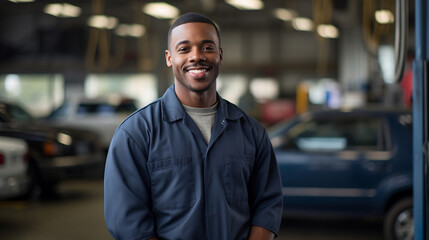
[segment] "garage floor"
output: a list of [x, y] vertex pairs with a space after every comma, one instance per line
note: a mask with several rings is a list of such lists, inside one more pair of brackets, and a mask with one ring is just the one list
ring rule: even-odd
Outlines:
[[[34, 202], [22, 201], [0, 201], [0, 239], [17, 240], [106, 240], [113, 239], [109, 234], [104, 224], [103, 211], [103, 180], [81, 180], [62, 183], [59, 187], [59, 198]], [[283, 240], [353, 240], [382, 240], [381, 223], [366, 221], [340, 220], [294, 219], [284, 219], [279, 237], [276, 239]]]

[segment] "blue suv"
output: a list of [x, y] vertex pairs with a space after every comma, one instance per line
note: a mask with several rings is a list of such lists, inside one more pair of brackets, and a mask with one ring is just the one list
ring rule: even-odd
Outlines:
[[317, 215], [365, 217], [383, 218], [384, 236], [386, 240], [401, 239], [413, 239], [412, 190], [412, 116], [410, 111], [404, 110], [388, 110], [384, 109], [370, 110], [366, 109], [349, 111], [333, 110], [327, 110], [305, 113], [287, 122], [270, 129], [270, 135], [277, 158], [282, 179], [284, 200], [284, 215]]

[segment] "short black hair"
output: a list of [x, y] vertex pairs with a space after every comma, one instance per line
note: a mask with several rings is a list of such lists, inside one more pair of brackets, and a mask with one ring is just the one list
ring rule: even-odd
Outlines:
[[186, 23], [197, 22], [207, 23], [211, 25], [215, 28], [218, 38], [219, 42], [219, 46], [221, 41], [220, 39], [220, 35], [218, 27], [216, 23], [211, 19], [199, 13], [189, 12], [178, 17], [171, 26], [168, 32], [168, 49], [170, 46], [170, 41], [171, 33], [174, 28], [178, 26]]

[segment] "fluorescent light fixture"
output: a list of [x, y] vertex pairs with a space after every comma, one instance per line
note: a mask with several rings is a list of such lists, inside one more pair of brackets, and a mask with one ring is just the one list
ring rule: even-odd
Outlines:
[[126, 24], [119, 24], [116, 29], [115, 32], [117, 35], [122, 36], [128, 36], [128, 25]]
[[329, 24], [321, 24], [317, 26], [317, 32], [321, 37], [326, 38], [338, 38], [339, 34], [339, 32], [337, 28], [333, 25]]
[[291, 10], [284, 8], [276, 8], [278, 9], [274, 9], [273, 14], [275, 17], [281, 20], [286, 21], [291, 21], [295, 18], [296, 18], [298, 14], [293, 10]]
[[145, 31], [145, 29], [143, 25], [139, 24], [131, 24], [133, 25], [129, 26], [129, 36], [134, 37], [140, 37], [144, 35]]
[[392, 84], [395, 82], [395, 56], [394, 49], [392, 46], [384, 45], [379, 47], [378, 52], [378, 60], [380, 64], [382, 75], [385, 83]]
[[34, 0], [9, 0], [10, 2], [19, 3], [23, 3], [34, 2]]
[[271, 78], [254, 78], [250, 83], [250, 91], [255, 98], [260, 101], [269, 100], [271, 100], [277, 98], [279, 93], [279, 84], [275, 79]]
[[19, 96], [21, 93], [22, 88], [21, 84], [21, 80], [18, 74], [7, 74], [5, 78], [4, 85], [6, 92], [16, 96]]
[[233, 103], [238, 105], [240, 101], [240, 99], [245, 101], [246, 99], [245, 93], [246, 95], [248, 88], [248, 80], [245, 75], [241, 74], [220, 74], [218, 78], [216, 87], [219, 92], [223, 98]]
[[309, 89], [309, 99], [311, 103], [316, 104], [325, 104], [326, 102], [326, 96], [327, 92], [326, 87], [323, 83], [324, 82], [319, 82], [317, 83], [311, 83]]
[[260, 10], [264, 8], [264, 3], [260, 0], [225, 0], [225, 2], [241, 10]]
[[61, 14], [62, 10], [62, 4], [56, 3], [52, 4], [49, 4], [45, 6], [44, 11], [47, 14], [55, 16], [59, 16]]
[[118, 22], [117, 18], [104, 15], [94, 15], [90, 17], [88, 21], [88, 25], [95, 28], [106, 29], [112, 29], [116, 27], [118, 23]]
[[377, 10], [375, 13], [375, 18], [378, 23], [382, 24], [386, 24], [393, 23], [394, 21], [394, 16], [392, 12], [388, 10]]
[[81, 12], [81, 8], [78, 7], [70, 4], [64, 3], [63, 6], [63, 16], [66, 17], [77, 17], [79, 16]]
[[79, 16], [81, 12], [81, 8], [78, 7], [70, 4], [64, 3], [52, 3], [54, 4], [49, 4], [45, 6], [44, 11], [47, 14], [52, 15], [58, 17], [77, 17]]
[[144, 13], [145, 13], [159, 19], [173, 19], [179, 16], [180, 12], [177, 8], [167, 3], [163, 2], [152, 2], [144, 5], [142, 9]]
[[313, 24], [312, 20], [311, 20], [307, 18], [300, 17], [292, 20], [292, 25], [295, 30], [302, 31], [312, 31], [313, 29]]
[[139, 24], [119, 24], [115, 31], [116, 34], [120, 36], [139, 37], [143, 36], [145, 32], [145, 28], [143, 25]]

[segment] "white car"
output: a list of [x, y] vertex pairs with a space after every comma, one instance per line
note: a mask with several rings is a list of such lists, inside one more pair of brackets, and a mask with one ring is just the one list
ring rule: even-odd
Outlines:
[[107, 99], [90, 99], [80, 98], [78, 99], [71, 99], [64, 102], [64, 104], [54, 111], [47, 117], [47, 121], [51, 124], [58, 127], [74, 127], [82, 129], [88, 129], [97, 132], [102, 137], [104, 150], [107, 151], [111, 140], [118, 126], [126, 117], [137, 109], [133, 99], [123, 99], [116, 101], [110, 101]]
[[23, 140], [15, 138], [5, 137], [1, 136], [0, 139], [0, 199], [4, 199], [11, 198], [19, 196], [26, 194], [29, 187], [29, 176], [27, 175], [28, 165], [28, 148], [27, 143]]

